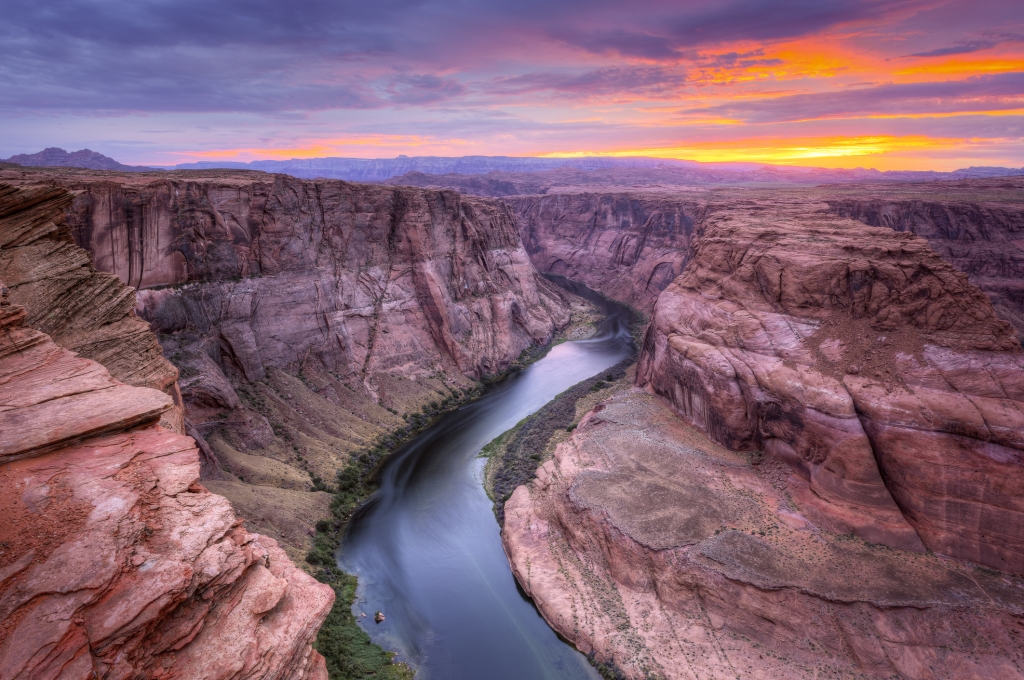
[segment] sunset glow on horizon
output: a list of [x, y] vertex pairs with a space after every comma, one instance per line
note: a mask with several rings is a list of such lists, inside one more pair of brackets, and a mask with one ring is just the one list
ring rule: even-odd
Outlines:
[[90, 148], [131, 164], [172, 164], [190, 161], [352, 157], [499, 155], [556, 157], [643, 156], [710, 162], [744, 162], [854, 168], [950, 170], [971, 165], [1024, 166], [1024, 3], [1001, 1], [873, 0], [737, 0], [716, 4], [648, 0], [627, 6], [611, 2], [519, 3], [515, 8], [491, 2], [394, 1], [370, 6], [305, 0], [286, 10], [269, 1], [145, 3], [130, 11], [74, 0], [59, 15], [18, 0], [5, 28], [2, 105], [5, 124], [0, 157], [52, 147]]

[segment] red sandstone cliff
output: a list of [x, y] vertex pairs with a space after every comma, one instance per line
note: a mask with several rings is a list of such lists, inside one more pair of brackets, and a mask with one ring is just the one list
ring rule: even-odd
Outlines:
[[761, 449], [790, 463], [811, 485], [808, 498], [837, 533], [851, 532], [871, 541], [909, 550], [921, 546], [1017, 573], [1024, 573], [1024, 472], [1019, 464], [1024, 447], [1024, 356], [1011, 326], [997, 317], [988, 299], [920, 239], [909, 234], [828, 220], [819, 205], [774, 203], [717, 213], [705, 221], [687, 271], [660, 296], [638, 365], [638, 383], [667, 398], [679, 413], [732, 450]]
[[537, 269], [579, 281], [609, 296], [649, 312], [661, 291], [681, 273], [686, 264], [693, 230], [707, 212], [706, 196], [623, 193], [582, 193], [507, 198], [516, 211], [524, 245]]
[[837, 218], [811, 196], [752, 197], [707, 215], [695, 233], [687, 269], [659, 296], [637, 368], [637, 382], [662, 400], [636, 390], [619, 394], [591, 411], [529, 486], [519, 487], [505, 506], [504, 543], [517, 578], [553, 627], [583, 649], [620, 666], [629, 677], [812, 677], [852, 673], [875, 677], [1024, 677], [1024, 652], [1018, 638], [1024, 594], [1016, 574], [1024, 573], [1024, 467], [1024, 356], [1011, 326], [996, 315], [988, 298], [916, 236]]
[[970, 280], [989, 296], [998, 314], [1013, 324], [1019, 337], [1024, 337], [1024, 205], [1024, 179], [1007, 177], [998, 179], [889, 186], [829, 187], [827, 201], [831, 212], [875, 226], [913, 233], [926, 239], [934, 250], [957, 268], [969, 275]]
[[[309, 647], [333, 600], [333, 591], [295, 568], [273, 540], [245, 531], [226, 501], [198, 484], [199, 458], [193, 440], [160, 426], [161, 416], [174, 409], [174, 369], [153, 352], [154, 338], [132, 315], [131, 293], [113, 277], [95, 274], [82, 252], [62, 239], [61, 216], [70, 195], [51, 187], [14, 189], [0, 184], [0, 503], [4, 519], [0, 532], [0, 678], [327, 678], [322, 658]], [[50, 323], [66, 346], [34, 327]], [[15, 282], [10, 293], [5, 283], [9, 275]]]
[[97, 267], [140, 289], [196, 282], [200, 284], [142, 296], [145, 313], [163, 333], [191, 328], [222, 338], [222, 349], [233, 356], [226, 362], [250, 379], [261, 377], [266, 366], [293, 367], [312, 358], [343, 375], [397, 371], [405, 375], [448, 369], [475, 376], [501, 371], [529, 344], [547, 341], [567, 316], [556, 292], [535, 273], [521, 245], [512, 214], [503, 203], [446, 192], [309, 180], [236, 172], [221, 178], [118, 178], [114, 181], [67, 181], [80, 191], [68, 217], [76, 242], [93, 253]]
[[67, 212], [68, 228], [79, 244], [93, 253], [97, 267], [140, 289], [138, 311], [158, 331], [165, 356], [181, 369], [180, 385], [190, 433], [199, 439], [204, 455], [204, 481], [210, 489], [227, 496], [251, 526], [278, 539], [296, 560], [308, 553], [310, 527], [329, 516], [329, 496], [313, 480], [331, 481], [351, 455], [406, 424], [402, 417], [450, 400], [473, 386], [473, 379], [504, 370], [531, 344], [546, 342], [570, 317], [559, 290], [537, 274], [522, 246], [511, 209], [500, 202], [438, 191], [304, 180], [255, 172], [189, 172], [136, 175], [70, 170], [12, 170], [3, 175], [16, 182], [44, 181], [70, 188], [77, 193]]
[[563, 636], [604, 663], [614, 664], [629, 678], [804, 679], [832, 677], [941, 679], [1024, 678], [1024, 591], [1019, 580], [972, 564], [926, 554], [894, 550], [821, 529], [802, 509], [786, 464], [728, 451], [686, 424], [656, 398], [636, 388], [608, 399], [592, 411], [538, 471], [535, 482], [518, 488], [505, 506], [503, 541], [516, 578], [548, 622]]

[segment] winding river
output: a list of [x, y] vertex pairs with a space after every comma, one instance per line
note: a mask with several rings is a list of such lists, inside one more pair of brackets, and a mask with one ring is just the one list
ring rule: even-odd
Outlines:
[[[635, 319], [630, 311], [581, 286], [560, 278], [556, 283], [597, 303], [606, 315], [593, 339], [559, 344], [539, 361], [490, 388], [482, 398], [447, 415], [391, 455], [378, 474], [381, 487], [353, 516], [340, 553], [341, 566], [360, 577], [360, 592], [353, 611], [367, 615], [362, 624], [376, 644], [399, 652], [398, 658], [416, 668], [418, 680], [526, 680], [535, 679], [568, 680], [600, 678], [583, 655], [558, 638], [519, 589], [509, 569], [491, 503], [482, 486], [483, 459], [476, 457], [482, 447], [569, 387], [618, 363], [634, 351], [629, 325]], [[387, 620], [375, 625], [373, 615], [379, 609]]]

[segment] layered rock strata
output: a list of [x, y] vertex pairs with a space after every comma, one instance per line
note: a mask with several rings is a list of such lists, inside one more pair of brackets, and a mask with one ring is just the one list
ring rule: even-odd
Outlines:
[[811, 195], [754, 194], [708, 211], [695, 230], [686, 269], [658, 298], [637, 366], [637, 385], [598, 404], [528, 483], [506, 501], [503, 540], [516, 577], [553, 627], [581, 648], [633, 678], [746, 677], [1024, 677], [1024, 657], [1018, 634], [1024, 591], [1017, 575], [1023, 573], [1024, 356], [1011, 325], [997, 316], [987, 296], [935, 253], [921, 237], [838, 218]]
[[774, 202], [715, 214], [705, 220], [686, 272], [661, 294], [641, 353], [637, 383], [666, 398], [680, 415], [732, 450], [761, 450], [788, 463], [806, 482], [808, 490], [793, 494], [804, 513], [824, 528], [904, 550], [928, 549], [1016, 573], [1024, 573], [1024, 477], [1020, 463], [1024, 445], [1024, 356], [1011, 326], [997, 317], [985, 295], [914, 235], [831, 219], [815, 204]]
[[145, 313], [163, 333], [195, 328], [204, 334], [218, 336], [229, 365], [248, 380], [262, 379], [266, 367], [293, 368], [313, 358], [340, 375], [366, 375], [389, 370], [407, 377], [447, 369], [477, 377], [502, 370], [529, 344], [547, 341], [568, 315], [557, 294], [535, 273], [521, 245], [512, 213], [501, 203], [443, 192], [349, 184], [337, 181], [314, 182], [246, 172], [232, 181], [193, 182], [163, 178], [140, 184], [84, 183], [69, 216], [77, 243], [94, 253], [96, 266], [141, 289], [199, 282], [142, 296]]
[[683, 422], [660, 400], [637, 388], [610, 397], [585, 417], [528, 486], [519, 487], [505, 506], [504, 544], [516, 577], [549, 623], [578, 647], [631, 678], [819, 678], [823, 677], [1024, 678], [1024, 648], [1021, 641], [1024, 592], [1020, 580], [971, 564], [932, 555], [892, 550], [851, 536], [823, 531], [789, 492], [801, 483], [786, 465], [773, 458], [729, 451]]
[[[161, 416], [174, 407], [173, 397], [161, 390], [124, 384], [100, 364], [57, 344], [50, 336], [26, 324], [33, 318], [26, 308], [10, 301], [7, 287], [0, 281], [0, 513], [0, 678], [326, 678], [326, 666], [311, 644], [333, 601], [333, 590], [296, 569], [273, 540], [246, 531], [225, 499], [210, 493], [198, 482], [199, 459], [194, 440], [159, 426]], [[63, 191], [0, 188], [3, 205], [20, 207], [0, 214], [0, 258], [17, 272], [26, 272], [24, 253], [11, 257], [10, 248], [48, 253], [57, 246], [41, 242], [58, 233]], [[149, 355], [130, 357], [130, 346], [142, 346], [132, 325], [125, 325], [128, 337], [115, 353], [119, 365], [147, 365]], [[60, 297], [52, 303], [54, 317], [76, 318]], [[88, 333], [80, 330], [69, 337], [90, 347]], [[81, 258], [73, 252], [64, 252], [63, 265]], [[121, 289], [110, 297], [131, 294]]]
[[178, 370], [163, 357], [160, 345], [146, 322], [136, 317], [134, 292], [114, 276], [95, 270], [87, 252], [76, 246], [62, 217], [74, 200], [74, 194], [52, 184], [36, 185], [21, 189], [0, 183], [0, 217], [3, 227], [0, 237], [0, 277], [9, 289], [10, 301], [25, 308], [27, 325], [49, 335], [55, 342], [82, 357], [98, 362], [118, 380], [132, 386], [149, 387], [165, 392], [174, 399], [174, 407], [164, 414], [163, 425], [177, 432], [183, 432], [183, 409], [176, 381]]
[[688, 259], [690, 242], [694, 229], [707, 214], [707, 198], [699, 195], [684, 196], [626, 193], [584, 193], [509, 198], [508, 202], [515, 208], [524, 245], [538, 269], [582, 282], [594, 289], [649, 313], [658, 296], [683, 270]]
[[511, 210], [501, 203], [446, 192], [303, 180], [254, 172], [190, 172], [130, 175], [68, 170], [8, 172], [22, 182], [44, 180], [78, 191], [66, 217], [77, 243], [92, 251], [97, 267], [138, 288], [138, 311], [159, 333], [164, 354], [182, 371], [179, 382], [187, 412], [186, 430], [198, 440], [204, 455], [203, 478], [210, 489], [227, 496], [253, 527], [280, 540], [290, 555], [299, 560], [309, 551], [312, 525], [328, 516], [329, 486], [352, 455], [407, 424], [404, 419], [464, 396], [478, 378], [504, 370], [531, 344], [547, 342], [570, 317], [562, 292], [537, 274], [522, 246]]
[[1013, 324], [1019, 337], [1024, 337], [1024, 206], [1021, 198], [1024, 194], [1024, 179], [1007, 177], [998, 179], [889, 186], [850, 187], [830, 187], [827, 201], [831, 212], [875, 226], [887, 227], [897, 231], [913, 233], [926, 239], [934, 250], [960, 270], [968, 274], [971, 281], [988, 295], [999, 315]]

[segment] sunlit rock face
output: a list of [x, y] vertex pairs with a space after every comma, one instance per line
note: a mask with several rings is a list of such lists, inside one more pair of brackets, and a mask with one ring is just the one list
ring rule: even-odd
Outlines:
[[[295, 568], [273, 540], [245, 530], [225, 499], [199, 485], [199, 458], [194, 440], [173, 430], [181, 425], [173, 367], [152, 351], [156, 339], [132, 312], [132, 292], [113, 277], [95, 273], [81, 251], [67, 242], [60, 218], [72, 195], [52, 187], [0, 187], [0, 515], [0, 678], [126, 678], [327, 678], [324, 662], [310, 646], [333, 601], [333, 591]], [[37, 328], [55, 325], [53, 338]]]

